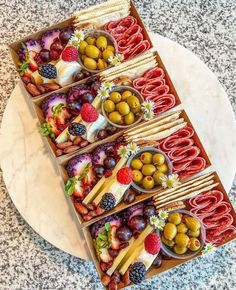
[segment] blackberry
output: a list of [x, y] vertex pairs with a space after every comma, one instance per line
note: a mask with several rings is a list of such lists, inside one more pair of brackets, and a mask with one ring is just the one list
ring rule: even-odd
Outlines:
[[82, 124], [74, 122], [73, 122], [69, 125], [68, 129], [69, 133], [74, 136], [81, 136], [85, 134], [86, 132], [86, 127]]
[[55, 66], [51, 64], [40, 64], [39, 67], [38, 71], [40, 75], [46, 78], [51, 79], [55, 79], [57, 76], [57, 71]]
[[111, 193], [105, 193], [105, 194], [102, 199], [100, 203], [100, 207], [106, 211], [112, 209], [115, 205], [116, 200], [115, 199], [114, 195]]
[[138, 284], [142, 282], [143, 281], [145, 277], [146, 271], [145, 265], [141, 262], [137, 262], [133, 264], [130, 269], [129, 276], [130, 279], [134, 284]]

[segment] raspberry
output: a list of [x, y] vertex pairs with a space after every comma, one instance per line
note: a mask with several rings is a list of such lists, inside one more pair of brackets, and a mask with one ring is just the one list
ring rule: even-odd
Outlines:
[[128, 167], [123, 167], [125, 168], [121, 168], [117, 173], [117, 181], [121, 183], [121, 184], [125, 184], [127, 185], [131, 183], [133, 176], [132, 170]]
[[89, 122], [94, 122], [98, 119], [99, 115], [99, 114], [95, 107], [92, 105], [88, 103], [84, 103], [82, 107], [80, 112], [81, 118], [84, 120], [82, 121]]
[[145, 245], [145, 250], [149, 253], [155, 255], [159, 253], [160, 249], [161, 243], [159, 235], [158, 235], [154, 233], [150, 233], [145, 239], [144, 243]]
[[120, 157], [118, 153], [119, 148], [122, 146], [126, 146], [128, 144], [124, 143], [119, 143], [115, 145], [114, 148], [114, 155], [117, 159], [118, 158]]
[[62, 59], [65, 61], [71, 62], [73, 61], [77, 61], [78, 59], [78, 52], [76, 48], [72, 46], [68, 46], [63, 50], [62, 55]]

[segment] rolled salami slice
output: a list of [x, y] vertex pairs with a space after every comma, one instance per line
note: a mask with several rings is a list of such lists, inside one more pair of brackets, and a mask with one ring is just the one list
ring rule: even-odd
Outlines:
[[226, 228], [223, 230], [219, 232], [218, 230], [213, 231], [215, 232], [208, 230], [206, 232], [206, 242], [210, 242], [218, 246], [225, 242], [225, 241], [231, 237], [236, 234], [236, 229], [235, 227], [231, 225], [230, 227]]
[[191, 161], [197, 157], [200, 153], [200, 149], [196, 146], [192, 146], [190, 147], [177, 147], [168, 152], [168, 156], [173, 162], [176, 166], [176, 171], [177, 169], [179, 164], [181, 165], [180, 163], [185, 163]]
[[154, 67], [156, 68], [153, 68], [147, 71], [143, 74], [143, 77], [147, 79], [163, 79], [165, 76], [164, 72], [162, 68]]
[[204, 224], [206, 229], [218, 230], [222, 231], [221, 230], [226, 228], [230, 226], [233, 222], [233, 218], [230, 214], [226, 214], [221, 217], [218, 218], [220, 219], [214, 220], [212, 217], [212, 215], [207, 216], [203, 218], [202, 219], [202, 220]]
[[[206, 167], [206, 163], [205, 159], [201, 157], [198, 157], [188, 163], [185, 163], [185, 167], [186, 166], [185, 170], [179, 171], [178, 173], [180, 180], [186, 179], [188, 177], [201, 171]], [[177, 173], [176, 171], [175, 173]]]
[[176, 101], [174, 95], [170, 94], [166, 94], [166, 95], [161, 96], [156, 100], [155, 105], [154, 113], [157, 114], [159, 114], [165, 112], [171, 108], [174, 107]]
[[[193, 207], [202, 208], [204, 208], [210, 205], [210, 204], [216, 205], [222, 201], [223, 201], [223, 194], [221, 191], [217, 190], [213, 190], [206, 192], [199, 195], [189, 200], [189, 204]], [[214, 203], [214, 204], [212, 202], [213, 199]]]

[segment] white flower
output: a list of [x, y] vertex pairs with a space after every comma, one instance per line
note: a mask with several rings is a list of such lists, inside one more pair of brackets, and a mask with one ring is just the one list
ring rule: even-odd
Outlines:
[[149, 100], [145, 101], [142, 103], [142, 111], [145, 113], [153, 112], [155, 104], [153, 101]]
[[108, 62], [115, 66], [121, 63], [124, 59], [124, 58], [123, 54], [118, 54], [114, 56], [111, 56], [108, 58]]
[[178, 174], [173, 174], [168, 176], [166, 175], [160, 178], [161, 180], [161, 184], [165, 190], [166, 187], [167, 188], [173, 188], [179, 186], [181, 184], [179, 180]]
[[150, 219], [150, 224], [154, 226], [154, 227], [160, 229], [158, 230], [163, 230], [163, 229], [165, 225], [165, 221], [162, 219], [160, 219], [156, 216], [151, 216]]
[[120, 62], [122, 62], [124, 59], [124, 55], [120, 53], [116, 55], [117, 60]]
[[144, 115], [144, 120], [146, 121], [151, 120], [154, 116], [154, 112], [152, 111], [148, 111], [150, 112], [145, 112]]
[[82, 30], [76, 30], [74, 33], [75, 35], [78, 39], [80, 41], [84, 40], [84, 36], [85, 38], [84, 33]]
[[216, 247], [215, 247], [213, 243], [206, 243], [204, 249], [202, 251], [203, 256], [204, 255], [210, 253], [215, 250]]
[[127, 147], [128, 146], [120, 146], [117, 152], [120, 157], [123, 157], [128, 158], [130, 154], [130, 152]]
[[139, 150], [140, 148], [136, 143], [132, 142], [128, 144], [127, 147], [127, 148], [131, 154], [136, 154]]
[[116, 85], [112, 82], [102, 82], [101, 87], [101, 89], [104, 89], [110, 91], [112, 88], [113, 87]]
[[74, 35], [72, 35], [69, 41], [69, 44], [75, 46], [77, 49], [78, 47], [80, 42], [76, 36]]
[[99, 89], [97, 94], [100, 98], [105, 99], [109, 97], [109, 91], [108, 90], [104, 88], [101, 88]]
[[168, 217], [168, 212], [163, 210], [160, 210], [158, 213], [159, 218], [163, 220], [166, 220]]

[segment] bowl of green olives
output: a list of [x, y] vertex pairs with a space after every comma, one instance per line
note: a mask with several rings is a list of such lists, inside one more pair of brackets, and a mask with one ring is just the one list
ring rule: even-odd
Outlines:
[[138, 151], [135, 155], [131, 155], [127, 162], [127, 166], [128, 166], [132, 169], [133, 175], [132, 187], [136, 189], [136, 190], [140, 192], [149, 193], [154, 192], [160, 189], [161, 183], [162, 182], [161, 178], [172, 173], [172, 164], [170, 160], [166, 154], [162, 151], [153, 147], [144, 147]]
[[202, 249], [205, 243], [206, 234], [205, 232], [205, 228], [201, 220], [196, 215], [189, 211], [185, 210], [177, 210], [169, 212], [168, 217], [162, 231], [158, 231], [161, 237], [161, 247], [164, 252], [170, 256], [177, 259], [187, 259], [192, 257], [198, 254]]
[[102, 112], [104, 116], [111, 125], [118, 128], [128, 128], [138, 123], [142, 120], [142, 115], [141, 105], [144, 100], [140, 93], [135, 89], [129, 86], [116, 86], [111, 89], [108, 97], [102, 103]]
[[109, 62], [108, 59], [113, 56], [117, 54], [118, 50], [117, 44], [115, 39], [108, 33], [104, 31], [100, 30], [95, 30], [86, 34], [85, 33], [85, 38], [81, 42], [78, 49], [79, 55], [78, 61], [83, 68], [88, 71], [93, 73], [97, 73], [112, 66]]

